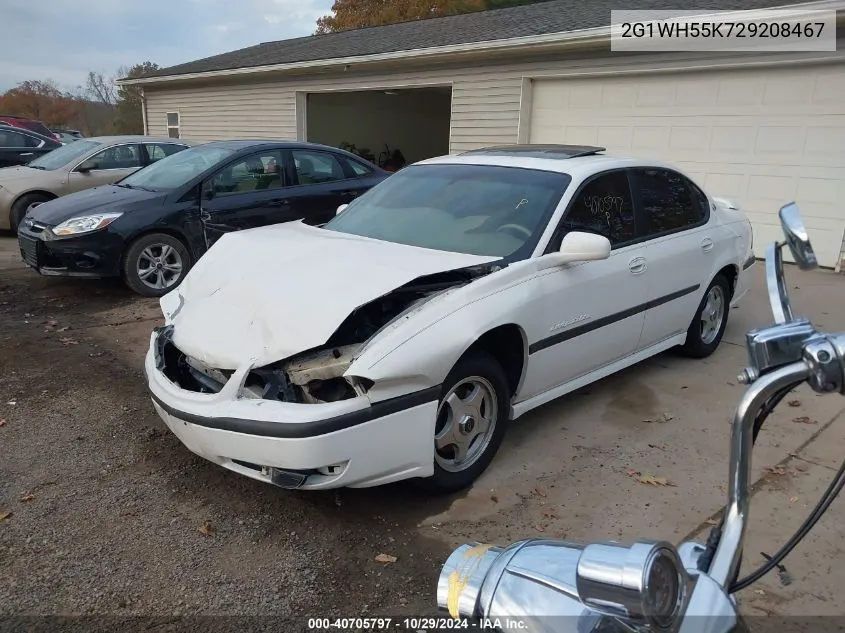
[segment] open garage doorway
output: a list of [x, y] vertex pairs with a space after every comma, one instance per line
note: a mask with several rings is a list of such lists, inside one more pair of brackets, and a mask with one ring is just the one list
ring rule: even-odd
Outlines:
[[419, 88], [396, 88], [375, 90], [308, 93], [306, 97], [306, 135], [308, 141], [342, 148], [355, 153], [393, 172], [406, 164], [441, 155], [448, 154], [451, 116], [451, 86]]

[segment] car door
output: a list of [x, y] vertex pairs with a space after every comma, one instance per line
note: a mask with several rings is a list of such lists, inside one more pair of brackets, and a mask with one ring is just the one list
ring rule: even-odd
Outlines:
[[142, 147], [145, 153], [144, 162], [145, 166], [155, 162], [180, 151], [187, 149], [186, 145], [171, 143], [143, 143]]
[[704, 193], [687, 178], [678, 172], [663, 168], [638, 168], [632, 170], [632, 185], [645, 247], [651, 283], [648, 299], [651, 307], [646, 313], [641, 342], [643, 348], [652, 346], [687, 330], [713, 272], [715, 248], [715, 239], [710, 222], [709, 203]]
[[47, 147], [45, 142], [27, 134], [14, 129], [10, 126], [0, 126], [0, 167], [19, 165], [27, 163], [55, 147]]
[[[144, 158], [139, 145], [135, 143], [124, 143], [110, 146], [79, 162], [69, 173], [68, 188], [69, 192], [75, 192], [98, 186], [114, 183], [143, 167]], [[86, 169], [90, 165], [94, 168]]]
[[341, 204], [347, 204], [373, 185], [369, 178], [357, 176], [343, 156], [328, 151], [308, 149], [294, 149], [286, 152], [289, 172], [294, 182], [289, 192], [289, 201], [296, 216], [313, 225], [325, 223], [336, 215], [337, 209]]
[[637, 242], [636, 221], [627, 170], [614, 170], [595, 175], [584, 183], [575, 194], [545, 252], [550, 253], [559, 249], [563, 236], [570, 231], [584, 231], [605, 235], [612, 242], [609, 259], [556, 266], [544, 271], [535, 281], [540, 299], [527, 317], [535, 332], [529, 341], [528, 371], [522, 396], [526, 398], [571, 381], [632, 354], [637, 350], [644, 319], [644, 312], [649, 283], [643, 245]]
[[206, 244], [208, 248], [226, 232], [258, 227], [289, 221], [298, 218], [288, 200], [288, 189], [281, 150], [267, 149], [236, 159], [219, 170], [203, 183], [200, 212]]

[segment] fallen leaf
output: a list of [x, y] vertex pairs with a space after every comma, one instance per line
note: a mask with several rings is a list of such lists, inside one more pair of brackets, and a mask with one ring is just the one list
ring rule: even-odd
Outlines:
[[655, 421], [652, 419], [643, 419], [642, 422], [645, 423], [652, 423]]
[[70, 326], [65, 326], [60, 328], [56, 331], [60, 332], [63, 332], [68, 330], [71, 329]]
[[545, 489], [539, 487], [532, 489], [532, 495], [539, 497], [546, 497], [547, 495]]
[[559, 532], [557, 533], [556, 533], [555, 537], [562, 540], [566, 538], [567, 534], [566, 532]]
[[723, 493], [727, 493], [727, 489], [726, 486], [722, 485], [718, 486], [719, 490]]
[[719, 521], [714, 519], [709, 519], [705, 521], [706, 524], [711, 525], [718, 525], [719, 523]]
[[812, 419], [807, 416], [801, 416], [799, 417], [793, 418], [792, 422], [796, 423], [805, 424], [817, 424], [817, 421]]
[[28, 493], [23, 495], [20, 499], [21, 502], [26, 502], [31, 501], [36, 499], [36, 494], [32, 493]]
[[375, 561], [381, 563], [395, 563], [398, 559], [394, 556], [382, 553], [375, 557]]
[[58, 322], [55, 320], [49, 320], [45, 323], [50, 327], [54, 327], [58, 325]]
[[491, 495], [490, 499], [495, 503], [498, 503], [498, 497], [495, 495]]
[[0, 521], [4, 521], [14, 515], [12, 511], [3, 511], [1, 512], [0, 513]]
[[754, 592], [760, 595], [765, 595], [766, 593], [765, 591], [761, 589], [758, 589]]
[[625, 471], [628, 476], [634, 476], [639, 475], [639, 471], [630, 468]]
[[781, 466], [766, 466], [765, 471], [771, 474], [781, 476], [787, 474], [787, 469]]
[[794, 400], [792, 400], [788, 401], [788, 405], [791, 407], [797, 407], [801, 405], [801, 401], [796, 399]]
[[545, 530], [545, 528], [539, 524], [534, 526], [536, 530], [540, 532], [544, 532]]
[[666, 412], [664, 412], [663, 415], [663, 421], [666, 422], [671, 420], [674, 419], [672, 415]]
[[665, 451], [665, 445], [655, 444], [648, 444], [649, 447], [652, 448], [663, 451]]
[[674, 487], [675, 485], [665, 478], [661, 477], [656, 477], [649, 473], [641, 473], [643, 472], [629, 470], [627, 474], [631, 476], [640, 483], [657, 486], [669, 486]]
[[207, 536], [211, 534], [213, 530], [211, 525], [210, 522], [206, 521], [198, 528], [198, 531], [202, 534]]
[[544, 517], [548, 519], [552, 519], [557, 518], [557, 516], [552, 509], [544, 509], [542, 513]]
[[79, 342], [74, 339], [68, 337], [64, 337], [60, 339], [60, 342], [65, 345], [74, 345], [79, 344], [77, 343]]
[[4, 418], [0, 418], [0, 427], [6, 426], [7, 422]]
[[795, 497], [791, 497], [789, 501], [791, 502], [789, 503], [794, 503], [798, 501], [799, 499], [796, 495]]

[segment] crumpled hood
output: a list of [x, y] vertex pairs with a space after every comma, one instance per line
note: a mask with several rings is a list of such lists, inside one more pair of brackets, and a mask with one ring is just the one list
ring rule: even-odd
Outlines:
[[178, 288], [161, 298], [161, 304], [167, 324], [174, 324], [173, 341], [182, 352], [216, 368], [236, 369], [246, 363], [259, 367], [324, 344], [353, 310], [419, 277], [494, 261], [501, 258], [451, 253], [386, 242], [317, 228], [298, 221], [225, 234], [197, 263]]

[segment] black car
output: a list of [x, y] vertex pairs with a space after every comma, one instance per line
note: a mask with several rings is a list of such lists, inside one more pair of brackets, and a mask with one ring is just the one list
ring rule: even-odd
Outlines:
[[62, 143], [54, 139], [43, 136], [29, 130], [8, 125], [0, 125], [0, 167], [4, 167], [22, 165], [52, 150], [62, 146]]
[[180, 283], [191, 266], [223, 233], [301, 219], [316, 226], [334, 217], [338, 209], [391, 174], [349, 152], [317, 144], [270, 141], [222, 141], [199, 145], [162, 159], [112, 185], [97, 187], [46, 202], [30, 210], [17, 230], [22, 259], [44, 275], [87, 277], [122, 277], [130, 288], [143, 296], [161, 296]]

